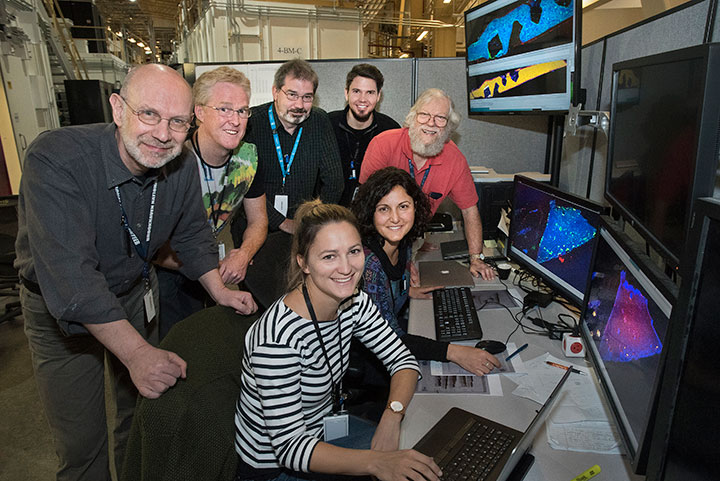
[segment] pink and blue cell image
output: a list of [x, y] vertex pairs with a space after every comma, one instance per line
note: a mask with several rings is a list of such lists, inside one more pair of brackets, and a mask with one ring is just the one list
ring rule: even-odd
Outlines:
[[648, 301], [641, 291], [627, 281], [625, 271], [621, 271], [619, 284], [612, 309], [597, 347], [601, 356], [604, 361], [626, 362], [659, 354], [662, 350], [662, 344], [654, 327], [654, 323], [648, 308]]

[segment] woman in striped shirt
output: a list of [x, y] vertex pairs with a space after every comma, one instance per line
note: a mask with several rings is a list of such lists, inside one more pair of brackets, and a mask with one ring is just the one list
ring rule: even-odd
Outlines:
[[[416, 386], [419, 371], [416, 361], [365, 294], [356, 288], [364, 269], [364, 254], [355, 218], [346, 208], [314, 201], [301, 205], [295, 216], [296, 227], [291, 258], [289, 292], [273, 304], [251, 328], [245, 339], [241, 392], [236, 413], [236, 449], [239, 455], [238, 480], [261, 479], [338, 479], [338, 475], [360, 476], [372, 475], [382, 480], [418, 479], [439, 480], [440, 470], [431, 458], [412, 450], [398, 451], [400, 423]], [[375, 353], [391, 374], [389, 402], [369, 444], [365, 440], [365, 449], [349, 449], [341, 446], [359, 447], [353, 436], [357, 434], [351, 421], [350, 435], [327, 443], [326, 420], [336, 425], [341, 404], [341, 380], [348, 366], [350, 343], [353, 336]]]

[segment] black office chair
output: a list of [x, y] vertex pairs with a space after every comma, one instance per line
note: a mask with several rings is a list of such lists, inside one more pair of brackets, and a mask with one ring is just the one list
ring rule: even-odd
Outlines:
[[234, 448], [235, 430], [234, 419], [236, 403], [240, 392], [242, 363], [245, 334], [259, 314], [240, 316], [230, 307], [214, 306], [200, 311], [175, 325], [161, 342], [160, 347], [176, 353], [187, 362], [187, 378], [178, 380], [177, 384], [156, 399], [139, 397], [128, 441], [124, 465], [119, 475], [119, 481], [229, 481], [234, 480], [238, 457]]
[[[0, 296], [15, 298], [19, 298], [19, 279], [17, 270], [13, 266], [15, 258], [15, 243], [18, 229], [17, 196], [0, 197]], [[7, 302], [4, 307], [4, 311], [0, 316], [0, 323], [8, 321], [22, 314], [21, 306], [19, 301], [15, 301]]]
[[253, 258], [253, 262], [247, 269], [244, 285], [262, 307], [266, 309], [286, 292], [287, 272], [289, 267], [292, 236], [282, 231], [268, 233], [267, 240]]

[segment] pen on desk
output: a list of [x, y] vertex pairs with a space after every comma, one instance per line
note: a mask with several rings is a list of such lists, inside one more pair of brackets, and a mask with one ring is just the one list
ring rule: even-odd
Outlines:
[[528, 347], [528, 345], [529, 344], [525, 343], [509, 355], [506, 357], [505, 361], [507, 362], [509, 361], [515, 356]]
[[555, 367], [565, 370], [571, 369], [570, 370], [571, 372], [576, 373], [583, 375], [585, 375], [585, 373], [577, 369], [550, 361], [546, 361], [546, 364]]

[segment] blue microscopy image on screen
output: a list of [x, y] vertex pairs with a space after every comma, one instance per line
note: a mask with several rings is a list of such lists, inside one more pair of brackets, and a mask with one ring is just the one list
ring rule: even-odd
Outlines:
[[564, 255], [588, 242], [596, 236], [596, 228], [586, 220], [578, 209], [570, 207], [559, 207], [554, 200], [551, 200], [546, 226], [539, 245], [537, 261], [542, 264], [552, 259], [557, 259], [564, 263]]
[[468, 63], [472, 63], [479, 60], [492, 60], [512, 53], [515, 47], [529, 43], [541, 37], [557, 27], [565, 21], [572, 18], [574, 7], [572, 2], [549, 0], [531, 0], [522, 3], [501, 17], [492, 19], [485, 28], [467, 48]]

